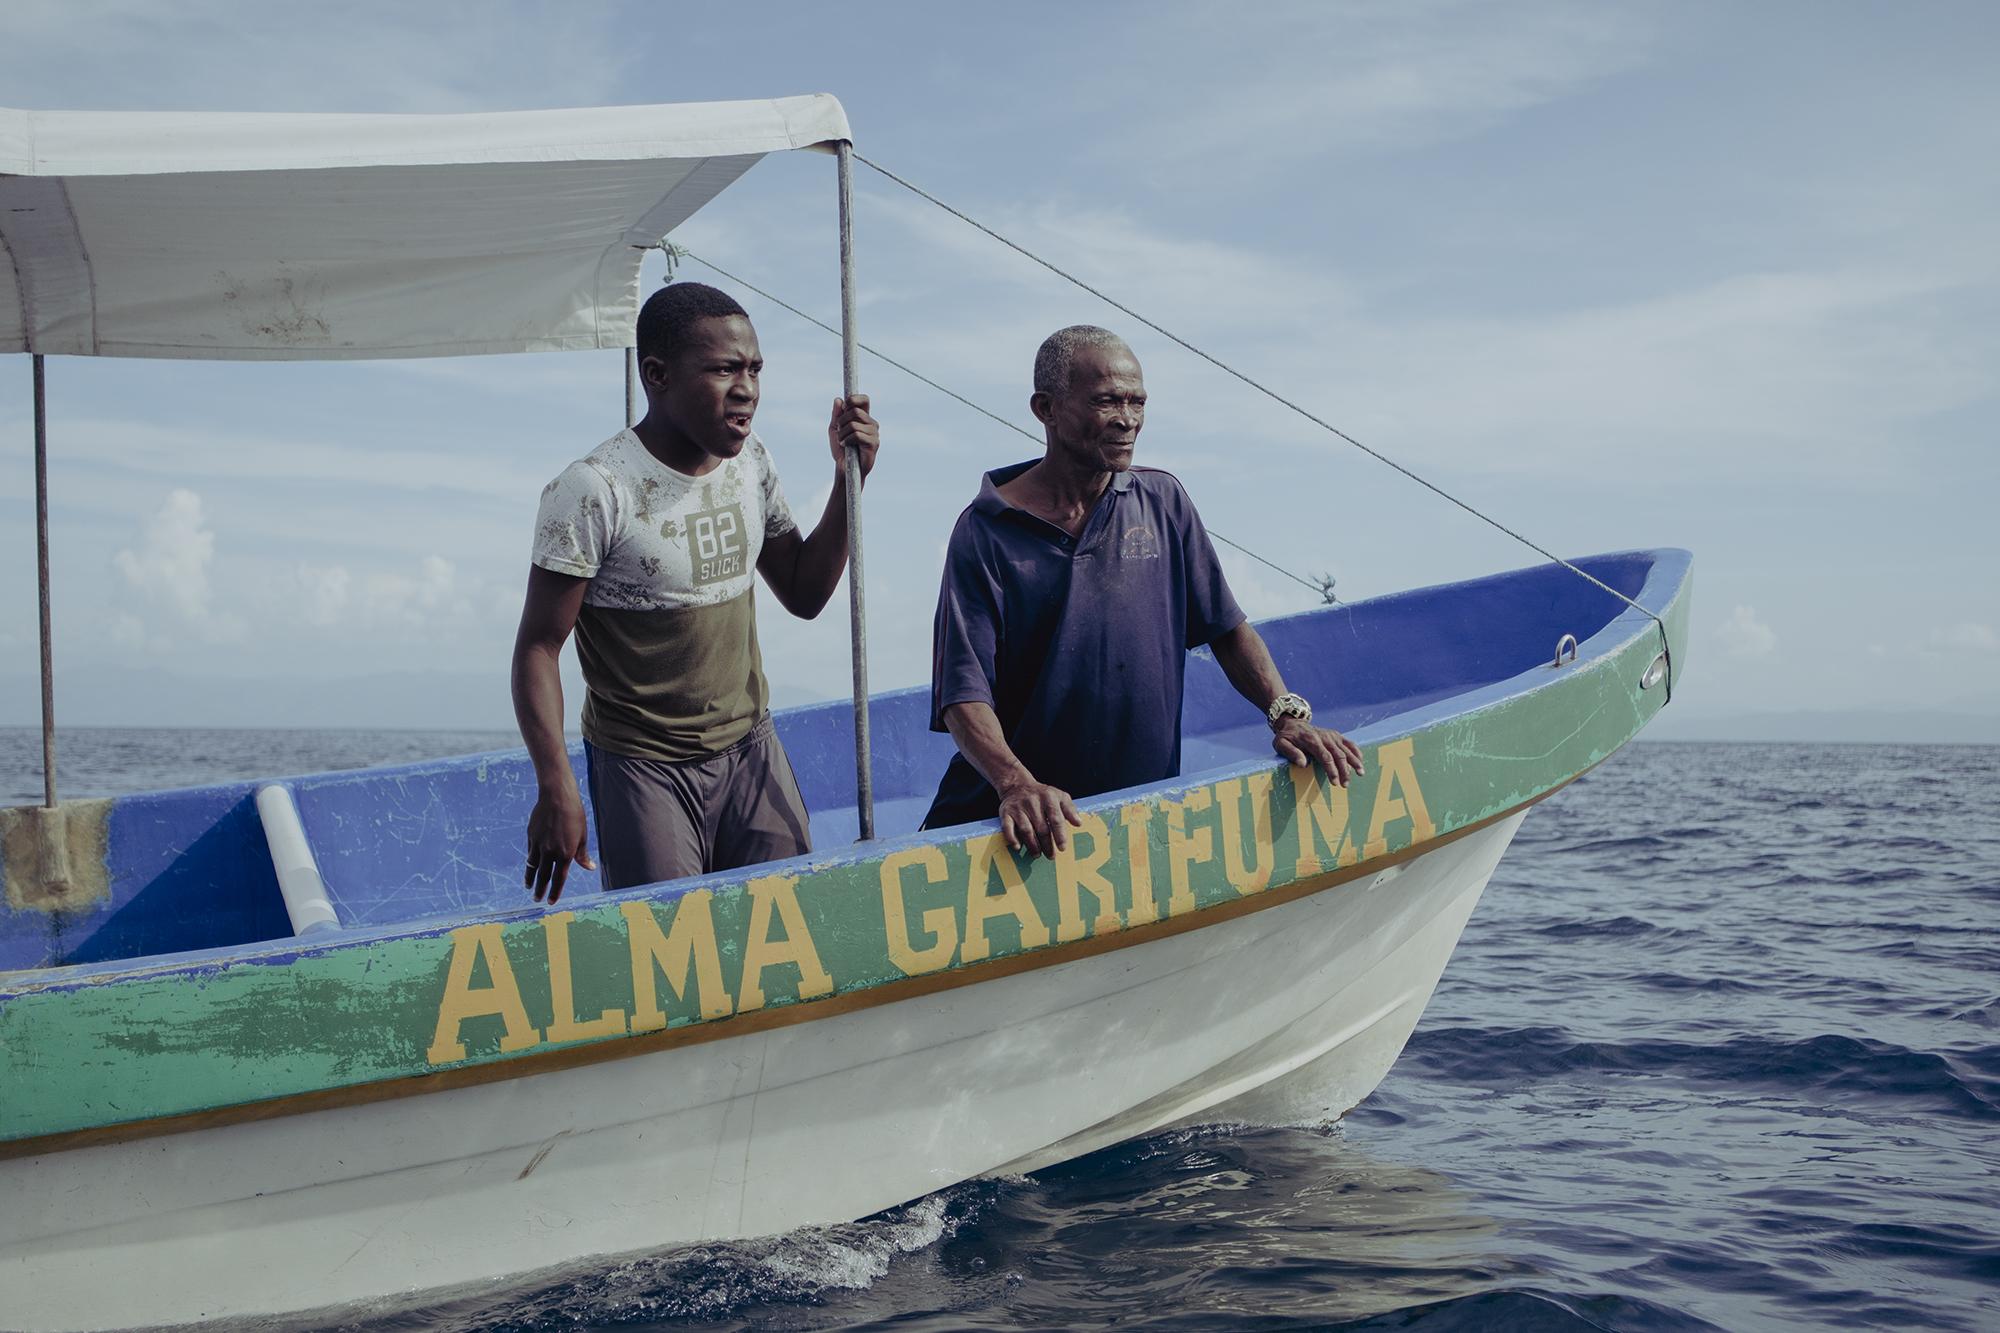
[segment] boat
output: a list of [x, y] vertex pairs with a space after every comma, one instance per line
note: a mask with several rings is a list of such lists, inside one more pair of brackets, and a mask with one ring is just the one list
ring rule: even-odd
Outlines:
[[[1362, 748], [1367, 772], [1345, 788], [1272, 756], [1266, 727], [1204, 651], [1189, 664], [1181, 778], [1085, 800], [1071, 847], [1048, 859], [1009, 852], [992, 822], [916, 831], [953, 743], [929, 728], [929, 691], [899, 690], [774, 714], [810, 810], [815, 852], [786, 862], [608, 894], [579, 866], [559, 904], [535, 905], [521, 888], [520, 841], [536, 788], [524, 751], [73, 802], [0, 813], [0, 1327], [38, 1332], [244, 1319], [293, 1321], [577, 1271], [636, 1253], [857, 1219], [980, 1175], [1026, 1172], [1177, 1124], [1327, 1120], [1363, 1100], [1397, 1059], [1494, 868], [1529, 809], [1608, 758], [1664, 706], [1684, 661], [1692, 557], [1671, 549], [1617, 552], [1317, 609], [1260, 624], [1286, 680]], [[636, 301], [637, 243], [709, 199], [765, 151], [847, 144], [838, 103], [818, 99], [493, 117], [0, 117], [1, 232], [32, 302], [0, 290], [0, 350], [266, 359], [407, 353], [418, 334], [432, 353], [624, 345]], [[539, 321], [506, 321], [477, 265], [439, 267], [418, 310], [393, 290], [409, 249], [303, 266], [271, 238], [340, 195], [432, 241], [453, 231], [450, 206], [530, 199], [521, 227], [565, 231], [547, 170], [625, 192], [544, 275]], [[161, 266], [232, 191], [267, 205], [203, 242], [242, 251], [244, 270], [171, 291], [171, 272], [119, 283], [125, 261]], [[435, 294], [472, 292], [475, 320], [437, 321]], [[87, 254], [99, 291], [55, 280]], [[117, 244], [136, 215], [154, 231]]]

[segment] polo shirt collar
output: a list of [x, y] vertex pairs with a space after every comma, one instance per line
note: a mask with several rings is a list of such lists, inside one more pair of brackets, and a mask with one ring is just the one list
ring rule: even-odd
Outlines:
[[[1043, 460], [1031, 459], [985, 473], [978, 493], [972, 506], [975, 511], [988, 516], [1000, 515], [1014, 508], [998, 494], [998, 489]], [[1130, 469], [1113, 474], [1109, 489], [1113, 492], [1122, 494], [1129, 491], [1134, 483], [1134, 474]]]

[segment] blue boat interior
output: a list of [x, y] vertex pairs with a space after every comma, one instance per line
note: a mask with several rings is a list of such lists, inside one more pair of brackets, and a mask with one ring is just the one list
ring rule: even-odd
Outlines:
[[[1558, 565], [1543, 566], [1301, 613], [1259, 625], [1289, 686], [1315, 702], [1319, 721], [1362, 739], [1397, 734], [1543, 684], [1559, 637], [1574, 634], [1585, 662], [1654, 629], [1648, 617]], [[536, 786], [524, 750], [286, 780], [342, 930], [369, 931], [526, 907], [521, 849]], [[81, 965], [290, 940], [293, 934], [255, 800], [258, 782], [118, 797], [108, 807], [106, 838], [108, 892], [85, 910], [48, 912], [0, 900], [0, 972]], [[871, 717], [877, 831], [886, 836], [914, 831], [953, 750], [949, 736], [931, 730], [929, 690], [919, 687], [874, 696]], [[852, 708], [845, 700], [785, 710], [775, 717], [810, 811], [816, 848], [843, 848], [857, 836]], [[1184, 773], [1193, 774], [1272, 757], [1262, 715], [1232, 691], [1211, 656], [1198, 651], [1189, 663], [1184, 708]], [[1586, 558], [1579, 566], [1654, 611], [1663, 611], [1685, 576], [1689, 558], [1681, 551], [1645, 551]], [[575, 868], [565, 898], [597, 890], [596, 872]]]

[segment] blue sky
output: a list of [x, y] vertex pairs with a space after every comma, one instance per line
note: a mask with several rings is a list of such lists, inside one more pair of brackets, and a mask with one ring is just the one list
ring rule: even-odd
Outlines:
[[[675, 5], [159, 5], [15, 2], [0, 11], [0, 85], [9, 104], [47, 109], [472, 110], [836, 93], [865, 153], [967, 209], [1544, 543], [1567, 553], [1679, 544], [1698, 553], [1693, 662], [1677, 701], [1691, 718], [1764, 710], [2000, 709], [1995, 365], [2000, 359], [2000, 10], [1978, 4], [788, 5], [761, 6], [753, 22]], [[50, 361], [59, 716], [75, 723], [507, 724], [506, 665], [540, 484], [620, 425], [623, 371], [615, 354], [315, 366]], [[1022, 423], [1034, 346], [1054, 326], [1088, 320], [1129, 333], [1153, 397], [1140, 460], [1179, 472], [1214, 529], [1357, 597], [1529, 563], [1530, 553], [865, 170], [856, 206], [864, 338]], [[868, 498], [871, 647], [877, 688], [924, 681], [941, 545], [982, 470], [1029, 455], [1028, 443], [877, 363], [865, 367], [886, 443]], [[827, 319], [837, 312], [831, 160], [798, 153], [761, 164], [674, 239]], [[840, 379], [837, 342], [745, 292], [770, 365], [759, 419], [795, 507], [815, 514], [829, 482], [822, 421]], [[26, 358], [0, 364], [0, 605], [0, 723], [35, 719], [31, 439]], [[844, 598], [818, 623], [795, 622], [764, 598], [764, 646], [772, 681], [790, 697], [846, 691]], [[1313, 595], [1232, 553], [1225, 564], [1253, 615], [1302, 608]]]

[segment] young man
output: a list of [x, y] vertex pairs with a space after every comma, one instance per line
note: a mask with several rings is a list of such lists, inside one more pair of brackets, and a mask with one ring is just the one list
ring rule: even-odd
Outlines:
[[753, 569], [791, 614], [813, 619], [829, 601], [846, 564], [844, 451], [857, 445], [864, 476], [874, 464], [880, 435], [864, 395], [834, 401], [827, 435], [834, 460], [833, 489], [817, 528], [803, 537], [788, 508], [767, 449], [751, 428], [764, 362], [745, 311], [724, 292], [698, 283], [673, 283], [648, 298], [637, 320], [636, 343], [647, 416], [568, 467], [542, 494], [525, 603], [513, 656], [512, 685], [517, 716], [540, 790], [528, 827], [525, 881], [538, 900], [558, 901], [572, 860], [592, 869], [583, 809], [564, 743], [559, 654], [574, 628], [586, 689], [582, 723], [604, 888], [622, 888], [778, 859], [810, 850], [807, 814], [766, 710], [767, 690], [756, 634]]
[[1236, 605], [1195, 507], [1171, 474], [1132, 466], [1147, 399], [1140, 365], [1122, 339], [1100, 327], [1071, 326], [1048, 337], [1035, 358], [1031, 409], [1046, 429], [1045, 457], [992, 471], [952, 532], [934, 628], [933, 730], [949, 730], [958, 747], [924, 823], [928, 829], [997, 816], [1009, 846], [1047, 855], [1067, 846], [1067, 826], [1081, 824], [1072, 799], [1170, 778], [1179, 774], [1185, 651], [1207, 643], [1235, 689], [1267, 715], [1276, 753], [1298, 766], [1317, 762], [1341, 785], [1362, 768], [1359, 750], [1337, 732], [1312, 726], [1308, 702], [1287, 690], [1265, 644]]

